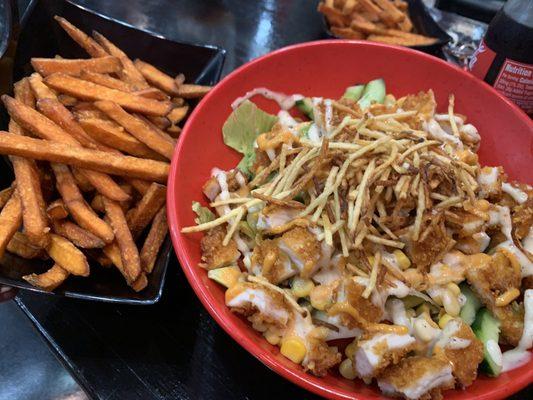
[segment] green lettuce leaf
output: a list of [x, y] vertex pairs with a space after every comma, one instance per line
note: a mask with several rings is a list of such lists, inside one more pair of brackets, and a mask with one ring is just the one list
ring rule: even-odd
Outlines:
[[244, 173], [250, 175], [250, 169], [255, 160], [255, 154], [254, 143], [257, 137], [261, 134], [270, 131], [275, 123], [278, 121], [278, 117], [267, 113], [258, 108], [255, 104], [250, 101], [246, 100], [236, 109], [232, 113], [222, 127], [224, 143], [244, 155], [243, 160], [239, 163], [238, 167]]
[[199, 202], [194, 201], [192, 204], [192, 210], [196, 213], [197, 217], [195, 220], [196, 224], [198, 225], [212, 221], [215, 219], [215, 215], [211, 211], [209, 208], [201, 206]]

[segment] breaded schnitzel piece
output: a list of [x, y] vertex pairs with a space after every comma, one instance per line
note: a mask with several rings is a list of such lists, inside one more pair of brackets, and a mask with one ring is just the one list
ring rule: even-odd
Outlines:
[[309, 277], [317, 269], [317, 265], [322, 255], [320, 244], [315, 235], [306, 228], [302, 227], [296, 227], [282, 234], [278, 244], [281, 250], [286, 253], [291, 260], [298, 268], [302, 277]]
[[257, 268], [258, 272], [270, 282], [276, 284], [289, 278], [299, 272], [292, 265], [287, 255], [280, 250], [278, 246], [278, 241], [276, 240], [264, 240], [254, 248], [251, 260], [253, 269]]
[[399, 396], [411, 400], [421, 399], [422, 400], [435, 400], [443, 398], [440, 391], [453, 388], [455, 380], [452, 374], [452, 368], [451, 364], [436, 357], [431, 357], [415, 356], [402, 359], [398, 364], [388, 367], [381, 375], [378, 379], [378, 384], [381, 390], [385, 395], [394, 396]]
[[461, 346], [454, 346], [453, 343], [446, 346], [443, 351], [446, 358], [452, 363], [453, 369], [453, 374], [458, 384], [463, 387], [469, 386], [476, 379], [477, 375], [478, 366], [483, 359], [483, 344], [477, 338], [470, 327], [460, 319], [454, 319], [447, 324], [444, 329], [444, 333], [469, 342], [466, 347]]
[[226, 266], [234, 263], [239, 259], [240, 255], [235, 240], [231, 239], [227, 246], [223, 246], [223, 241], [226, 234], [226, 230], [223, 226], [218, 226], [206, 232], [208, 233], [201, 239], [202, 263], [199, 265], [209, 270]]
[[521, 283], [521, 274], [520, 265], [512, 260], [513, 256], [506, 253], [505, 251], [499, 250], [491, 258], [490, 263], [481, 264], [466, 270], [466, 277], [474, 292], [501, 323], [501, 334], [506, 343], [516, 346], [522, 334], [523, 328], [523, 309], [512, 304], [497, 307], [497, 298], [512, 289], [520, 289]]
[[378, 332], [365, 335], [357, 341], [356, 348], [352, 362], [355, 367], [355, 370], [358, 376], [366, 381], [377, 376], [386, 368], [390, 365], [398, 363], [407, 353], [414, 349], [415, 345], [415, 338], [408, 334], [384, 333]]
[[225, 300], [226, 304], [232, 311], [243, 315], [249, 319], [255, 326], [265, 328], [272, 326], [277, 327], [285, 327], [290, 319], [293, 312], [286, 303], [282, 294], [255, 283], [245, 282], [239, 282], [225, 292]]

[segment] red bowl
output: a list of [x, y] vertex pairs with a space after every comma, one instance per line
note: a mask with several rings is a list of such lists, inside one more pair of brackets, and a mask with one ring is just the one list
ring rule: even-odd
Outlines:
[[[256, 87], [264, 87], [289, 94], [294, 93], [335, 98], [340, 97], [347, 86], [381, 77], [385, 79], [388, 92], [398, 96], [433, 88], [441, 110], [446, 110], [448, 95], [454, 93], [457, 112], [468, 116], [468, 120], [477, 127], [482, 137], [482, 144], [479, 154], [482, 165], [503, 165], [510, 178], [533, 184], [532, 154], [533, 150], [533, 123], [523, 112], [489, 86], [465, 72], [441, 60], [410, 49], [366, 42], [334, 40], [307, 43], [284, 48], [259, 58], [239, 68], [224, 79], [203, 99], [189, 118], [181, 137], [172, 161], [169, 179], [167, 204], [170, 230], [173, 243], [183, 269], [191, 285], [206, 308], [223, 329], [249, 352], [277, 373], [302, 387], [325, 397], [339, 399], [372, 399], [383, 398], [376, 387], [344, 379], [335, 370], [323, 379], [312, 376], [285, 358], [244, 320], [230, 312], [225, 305], [223, 288], [207, 278], [206, 271], [196, 266], [200, 260], [199, 234], [183, 235], [180, 228], [194, 224], [191, 202], [203, 199], [201, 188], [213, 167], [228, 169], [235, 167], [241, 156], [223, 144], [221, 131], [222, 125], [231, 112], [231, 103], [238, 97]], [[480, 376], [475, 383], [464, 391], [446, 391], [448, 399], [498, 399], [506, 397], [533, 382], [533, 362], [502, 375], [496, 379]], [[273, 102], [255, 98], [254, 102], [267, 111], [274, 112], [278, 109]]]

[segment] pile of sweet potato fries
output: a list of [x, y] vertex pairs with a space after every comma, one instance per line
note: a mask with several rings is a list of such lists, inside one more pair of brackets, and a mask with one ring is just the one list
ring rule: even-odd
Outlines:
[[97, 31], [90, 37], [63, 18], [55, 17], [59, 24], [91, 57], [87, 59], [33, 58], [32, 65], [36, 72], [14, 84], [14, 97], [3, 95], [2, 100], [10, 116], [9, 132], [0, 131], [0, 154], [10, 155], [16, 179], [10, 187], [0, 192], [0, 258], [7, 251], [27, 259], [40, 258], [51, 260], [49, 269], [43, 273], [23, 276], [30, 283], [45, 290], [54, 290], [71, 275], [87, 277], [90, 273], [89, 259], [95, 260], [103, 267], [115, 266], [124, 277], [128, 285], [136, 291], [144, 289], [168, 229], [166, 218], [166, 183], [169, 165], [180, 129], [179, 125], [188, 113], [187, 100], [201, 98], [211, 87], [184, 83], [185, 77], [181, 74], [174, 78], [141, 60], [131, 61], [124, 52]]
[[401, 46], [424, 46], [434, 44], [437, 39], [414, 33], [414, 28], [408, 12], [408, 3], [403, 0], [324, 0], [319, 3], [318, 9], [327, 19], [332, 34], [341, 38], [359, 40], [367, 40]]

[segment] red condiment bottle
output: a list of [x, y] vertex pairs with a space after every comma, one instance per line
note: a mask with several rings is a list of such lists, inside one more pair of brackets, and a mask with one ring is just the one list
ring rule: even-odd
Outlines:
[[504, 7], [499, 11], [491, 22], [485, 35], [469, 64], [470, 71], [476, 76], [489, 84], [520, 107], [529, 115], [533, 116], [533, 0], [508, 0]]

